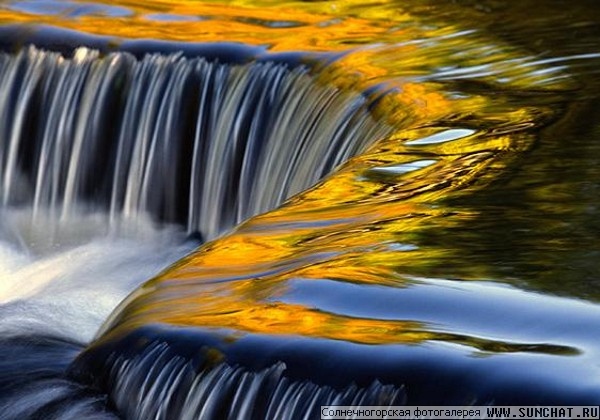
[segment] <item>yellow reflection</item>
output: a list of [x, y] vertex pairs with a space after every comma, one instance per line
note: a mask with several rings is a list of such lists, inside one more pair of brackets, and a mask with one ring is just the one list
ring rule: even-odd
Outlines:
[[[430, 250], [426, 253], [411, 242], [417, 231], [428, 224], [449, 227], [469, 217], [468, 213], [452, 217], [439, 200], [470, 193], [496, 177], [517, 155], [532, 146], [532, 130], [552, 116], [552, 109], [511, 101], [510, 92], [543, 86], [543, 72], [533, 72], [526, 55], [494, 40], [460, 31], [459, 26], [424, 24], [395, 2], [383, 0], [373, 4], [351, 0], [324, 2], [237, 1], [118, 1], [95, 3], [125, 8], [129, 14], [111, 17], [109, 12], [74, 17], [67, 13], [52, 16], [31, 14], [9, 9], [0, 10], [0, 23], [44, 24], [118, 38], [146, 38], [192, 42], [235, 42], [264, 47], [270, 52], [324, 53], [313, 67], [315, 82], [368, 93], [374, 98], [370, 110], [374, 118], [393, 127], [395, 131], [337, 169], [335, 173], [311, 189], [291, 198], [280, 208], [247, 221], [230, 234], [204, 246], [151, 281], [125, 301], [104, 329], [120, 332], [145, 324], [158, 323], [207, 328], [225, 328], [241, 332], [308, 336], [370, 344], [409, 343], [440, 339], [482, 348], [490, 345], [472, 340], [434, 333], [428, 325], [408, 320], [385, 320], [353, 317], [282, 301], [292, 279], [329, 280], [390, 287], [408, 287], [404, 274], [417, 273], [438, 256]], [[459, 88], [443, 80], [451, 72], [476, 73], [478, 82], [498, 87], [495, 96], [461, 93]], [[410, 143], [453, 127], [468, 128], [474, 133], [451, 141], [415, 146]]]
[[[232, 3], [223, 4], [215, 2], [209, 3], [192, 1], [182, 2], [164, 2], [154, 1], [144, 2], [113, 1], [105, 3], [108, 7], [105, 13], [71, 17], [68, 12], [56, 15], [44, 15], [24, 13], [20, 11], [0, 10], [0, 23], [23, 23], [48, 24], [99, 35], [128, 38], [144, 38], [176, 41], [215, 42], [227, 41], [269, 46], [272, 51], [286, 51], [298, 49], [299, 44], [306, 51], [333, 51], [347, 49], [346, 44], [367, 43], [371, 41], [374, 29], [378, 33], [386, 31], [387, 27], [375, 28], [371, 25], [369, 20], [347, 16], [342, 19], [334, 19], [337, 15], [331, 14], [328, 7], [323, 8], [322, 12], [314, 13], [282, 3], [267, 9], [253, 5], [236, 4]], [[110, 17], [110, 7], [123, 7], [130, 12], [128, 16]]]

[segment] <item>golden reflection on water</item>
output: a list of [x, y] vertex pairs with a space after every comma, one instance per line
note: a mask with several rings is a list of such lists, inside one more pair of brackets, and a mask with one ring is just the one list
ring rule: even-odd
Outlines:
[[[455, 214], [439, 200], [468, 194], [494, 180], [515, 157], [530, 148], [535, 139], [532, 130], [553, 116], [553, 110], [536, 102], [536, 92], [562, 88], [558, 81], [548, 85], [527, 56], [495, 39], [461, 30], [459, 26], [421, 21], [394, 2], [363, 3], [354, 1], [314, 2], [275, 2], [119, 1], [106, 3], [107, 11], [74, 16], [67, 10], [57, 15], [31, 14], [8, 8], [0, 10], [0, 23], [38, 23], [114, 37], [203, 42], [236, 42], [265, 47], [269, 53], [292, 51], [325, 53], [314, 67], [315, 82], [360, 91], [386, 92], [371, 109], [374, 117], [395, 128], [394, 133], [351, 160], [313, 188], [294, 197], [278, 209], [245, 222], [232, 233], [207, 244], [154, 279], [130, 297], [105, 328], [122, 332], [143, 325], [158, 323], [206, 328], [224, 328], [244, 333], [311, 336], [367, 344], [418, 343], [429, 340], [449, 341], [488, 351], [527, 351], [526, 347], [434, 331], [433, 327], [416, 320], [355, 317], [282, 301], [292, 280], [322, 280], [398, 288], [411, 287], [411, 276], [436, 274], [432, 263], [445, 251], [421, 250], [415, 242], [415, 235], [425, 226], [451, 227], [474, 217], [467, 209]], [[462, 89], [444, 78], [456, 73], [478, 74], [477, 80], [491, 88], [484, 93]], [[427, 142], [430, 137], [462, 129], [460, 138]], [[529, 101], [515, 102], [512, 93], [533, 87]], [[463, 278], [490, 278], [480, 265]], [[111, 7], [121, 7], [131, 13], [110, 17]]]

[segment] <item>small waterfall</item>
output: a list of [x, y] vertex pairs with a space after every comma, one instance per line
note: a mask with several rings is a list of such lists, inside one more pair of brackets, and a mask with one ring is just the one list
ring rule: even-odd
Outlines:
[[36, 2], [15, 0], [0, 7], [0, 419], [318, 419], [320, 405], [599, 405], [600, 341], [595, 337], [600, 313], [596, 256], [600, 149], [597, 144], [599, 37], [593, 17], [599, 10], [590, 1], [572, 5], [565, 19], [561, 1], [548, 1], [543, 13], [535, 2], [406, 2], [270, 2], [136, 1]]
[[376, 381], [364, 389], [352, 384], [338, 391], [330, 386], [321, 386], [306, 380], [294, 380], [285, 376], [286, 367], [284, 363], [277, 363], [257, 371], [251, 371], [243, 367], [221, 363], [211, 366], [210, 353], [206, 357], [200, 372], [196, 361], [175, 354], [166, 342], [155, 341], [150, 343], [132, 358], [113, 355], [107, 359], [108, 374], [106, 379], [111, 387], [111, 396], [119, 412], [126, 418], [139, 420], [151, 418], [158, 419], [276, 419], [319, 418], [321, 405], [401, 405], [404, 397], [403, 389], [389, 385], [385, 386]]
[[[173, 355], [168, 345], [155, 343], [133, 360], [107, 357], [110, 388], [95, 388], [72, 379], [66, 371], [116, 304], [144, 281], [188, 252], [197, 243], [182, 245], [180, 227], [188, 234], [200, 233], [204, 240], [213, 239], [250, 217], [269, 210], [319, 181], [337, 166], [392, 130], [370, 117], [368, 96], [316, 82], [307, 66], [258, 61], [243, 65], [186, 57], [181, 54], [148, 54], [140, 58], [125, 52], [106, 54], [80, 47], [68, 55], [29, 47], [14, 54], [0, 53], [0, 234], [0, 271], [4, 276], [0, 291], [0, 350], [9, 356], [0, 364], [0, 418], [48, 416], [59, 418], [114, 418], [113, 409], [132, 418], [217, 417], [224, 413], [233, 419], [254, 412], [274, 418], [294, 417], [300, 413], [308, 415], [321, 403], [363, 401], [394, 402], [402, 396], [401, 390], [376, 383], [363, 387], [335, 388], [305, 380], [289, 380], [283, 363], [252, 371], [241, 365], [220, 364], [200, 371], [183, 358]], [[261, 393], [267, 386], [273, 392], [267, 401]], [[214, 386], [224, 389], [216, 395]]]
[[173, 55], [148, 54], [139, 60], [127, 53], [101, 54], [97, 51], [84, 48], [75, 49], [71, 57], [30, 47], [14, 55], [0, 54], [0, 85], [7, 87], [0, 92], [0, 198], [4, 207], [33, 205], [34, 214], [47, 211], [64, 221], [81, 204], [109, 212], [111, 224], [122, 218], [134, 219], [148, 213], [160, 221], [184, 225], [189, 233], [199, 232], [207, 239], [212, 239], [249, 217], [273, 208], [291, 196], [316, 183], [335, 167], [390, 130], [384, 125], [375, 123], [368, 113], [366, 97], [316, 83], [306, 67], [260, 62], [244, 65], [235, 65]]

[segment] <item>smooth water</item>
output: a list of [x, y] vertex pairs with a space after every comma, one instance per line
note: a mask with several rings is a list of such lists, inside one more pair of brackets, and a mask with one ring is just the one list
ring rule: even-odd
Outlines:
[[600, 400], [600, 321], [597, 232], [600, 82], [600, 8], [594, 1], [432, 2], [401, 2], [213, 3], [185, 2], [6, 2], [0, 5], [0, 81], [0, 196], [2, 203], [0, 229], [0, 346], [5, 357], [0, 366], [0, 418], [313, 418], [322, 404], [475, 404], [526, 405], [597, 404]]

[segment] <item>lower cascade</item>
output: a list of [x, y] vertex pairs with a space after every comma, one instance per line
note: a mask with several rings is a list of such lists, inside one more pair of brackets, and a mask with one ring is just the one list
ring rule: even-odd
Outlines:
[[285, 376], [286, 366], [281, 362], [261, 370], [252, 371], [239, 366], [232, 366], [226, 363], [204, 366], [199, 372], [193, 360], [170, 354], [169, 344], [153, 342], [131, 359], [117, 357], [109, 361], [111, 369], [107, 382], [114, 388], [114, 404], [125, 417], [137, 419], [171, 417], [186, 419], [205, 418], [250, 418], [255, 417], [274, 418], [294, 418], [318, 415], [322, 405], [398, 405], [404, 402], [403, 389], [375, 382], [364, 389], [352, 384], [340, 390], [327, 386], [320, 386], [309, 381], [295, 381]]
[[[353, 1], [284, 3], [278, 5], [153, 1], [105, 3], [49, 2], [51, 8], [23, 0], [0, 6], [0, 353], [0, 419], [319, 419], [323, 406], [591, 406], [600, 404], [600, 343], [591, 332], [599, 329], [600, 309], [596, 273], [597, 159], [599, 85], [595, 77], [600, 52], [593, 49], [600, 36], [588, 23], [587, 8], [574, 5], [566, 27], [552, 25], [556, 0], [547, 0], [549, 11], [526, 28], [519, 25], [531, 1], [507, 6], [482, 1], [481, 7], [432, 5], [426, 0], [408, 6], [386, 0], [375, 6]], [[582, 42], [561, 42], [572, 23]]]

